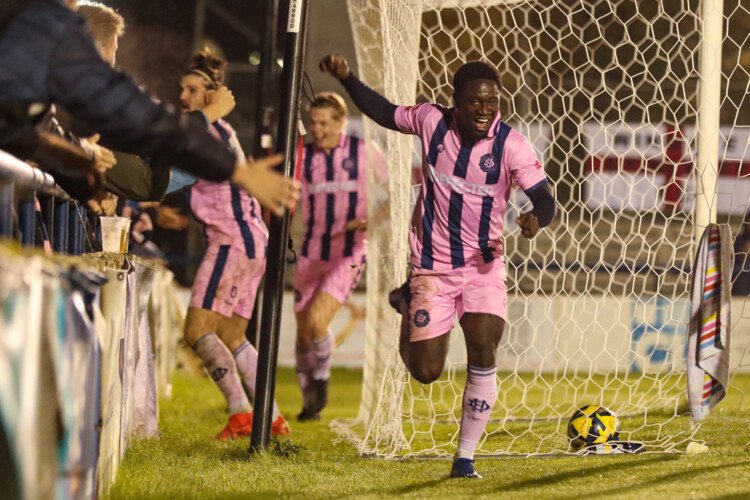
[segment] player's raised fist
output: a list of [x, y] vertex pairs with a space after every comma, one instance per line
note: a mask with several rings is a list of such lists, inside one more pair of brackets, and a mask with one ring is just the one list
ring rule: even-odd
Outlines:
[[340, 81], [349, 76], [350, 71], [347, 59], [343, 56], [336, 53], [326, 55], [320, 62], [319, 67], [321, 71], [329, 73]]

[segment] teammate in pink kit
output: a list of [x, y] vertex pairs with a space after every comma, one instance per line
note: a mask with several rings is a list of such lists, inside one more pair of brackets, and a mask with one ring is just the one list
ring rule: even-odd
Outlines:
[[[295, 287], [295, 308], [297, 320], [297, 338], [296, 353], [298, 377], [303, 397], [303, 409], [297, 418], [302, 421], [316, 419], [327, 403], [327, 391], [334, 340], [330, 325], [339, 308], [348, 300], [364, 269], [366, 257], [367, 197], [366, 153], [364, 141], [357, 137], [346, 134], [347, 108], [341, 96], [331, 92], [323, 92], [316, 95], [316, 99], [309, 109], [310, 128], [314, 141], [304, 148], [302, 170], [302, 217], [306, 226], [296, 270]], [[376, 160], [383, 157], [373, 148], [370, 153]]]
[[350, 71], [346, 59], [335, 53], [321, 60], [320, 67], [339, 79], [362, 112], [384, 127], [407, 134], [418, 135], [422, 144], [422, 187], [411, 221], [410, 241], [412, 270], [407, 283], [390, 294], [391, 304], [403, 315], [400, 348], [401, 357], [413, 377], [423, 383], [431, 383], [441, 375], [448, 350], [450, 333], [457, 313], [465, 336], [468, 362], [458, 446], [451, 470], [451, 477], [480, 478], [474, 467], [474, 452], [484, 432], [497, 396], [495, 355], [505, 324], [507, 299], [506, 274], [503, 252], [503, 219], [512, 185], [522, 188], [533, 203], [533, 211], [519, 215], [517, 222], [524, 237], [532, 238], [554, 218], [555, 206], [543, 169], [528, 140], [502, 121], [499, 106], [501, 80], [495, 68], [483, 62], [469, 62], [457, 70], [453, 79], [454, 107], [448, 108], [433, 104], [397, 107], [358, 80]]
[[[265, 270], [268, 233], [257, 200], [230, 183], [199, 180], [191, 189], [190, 205], [195, 217], [205, 224], [208, 247], [195, 279], [185, 324], [184, 335], [225, 397], [229, 408], [230, 418], [224, 429], [217, 435], [217, 439], [232, 439], [250, 434], [252, 429], [251, 399], [255, 391], [257, 351], [245, 338], [247, 323], [252, 314], [256, 293]], [[200, 110], [220, 96], [233, 104], [231, 93], [223, 84], [223, 75], [226, 63], [206, 50], [195, 56], [192, 64], [182, 79], [181, 107], [184, 112]], [[219, 119], [211, 124], [210, 131], [240, 158], [245, 157], [234, 131], [226, 121]], [[274, 402], [272, 430], [273, 435], [290, 433], [288, 425]]]

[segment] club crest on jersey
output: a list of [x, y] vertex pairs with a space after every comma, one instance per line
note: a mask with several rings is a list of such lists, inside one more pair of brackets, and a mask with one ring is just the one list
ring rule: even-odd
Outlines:
[[493, 155], [488, 153], [481, 157], [479, 163], [480, 167], [484, 172], [489, 173], [496, 171], [498, 167], [497, 163]]
[[420, 309], [415, 312], [413, 321], [416, 326], [421, 328], [427, 326], [430, 322], [430, 316], [428, 310]]
[[354, 162], [351, 158], [347, 158], [343, 160], [342, 164], [342, 168], [347, 171], [350, 171], [354, 169]]
[[445, 147], [442, 143], [437, 146], [437, 150], [439, 153], [443, 153], [445, 151]]

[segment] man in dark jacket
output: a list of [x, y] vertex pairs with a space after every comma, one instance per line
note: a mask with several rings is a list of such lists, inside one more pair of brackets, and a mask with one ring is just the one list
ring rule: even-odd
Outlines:
[[4, 149], [34, 126], [33, 118], [40, 115], [52, 102], [62, 106], [78, 121], [101, 135], [101, 143], [106, 147], [147, 157], [152, 166], [173, 165], [204, 179], [215, 181], [231, 180], [278, 213], [286, 206], [292, 206], [299, 192], [297, 184], [284, 178], [270, 169], [282, 161], [280, 156], [268, 157], [252, 163], [236, 161], [232, 154], [207, 132], [207, 123], [192, 116], [179, 114], [165, 106], [155, 103], [126, 76], [102, 60], [92, 40], [84, 20], [58, 0], [4, 0], [0, 12], [0, 149]]

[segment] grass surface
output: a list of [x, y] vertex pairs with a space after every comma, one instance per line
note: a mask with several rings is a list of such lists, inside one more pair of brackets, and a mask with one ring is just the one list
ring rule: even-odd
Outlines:
[[[129, 447], [109, 498], [260, 498], [269, 497], [314, 498], [389, 497], [398, 495], [438, 498], [508, 497], [513, 498], [579, 498], [585, 496], [632, 498], [661, 495], [666, 498], [691, 497], [750, 498], [750, 415], [736, 413], [722, 403], [704, 425], [699, 436], [710, 446], [709, 452], [701, 455], [669, 454], [651, 454], [636, 456], [484, 459], [476, 462], [484, 480], [452, 480], [448, 478], [449, 460], [409, 460], [398, 462], [360, 458], [351, 444], [335, 442], [338, 437], [325, 426], [333, 418], [348, 418], [356, 415], [360, 394], [361, 374], [354, 371], [334, 370], [329, 406], [324, 413], [322, 422], [300, 424], [292, 419], [291, 443], [302, 448], [287, 458], [269, 452], [253, 455], [247, 452], [249, 440], [221, 443], [212, 439], [226, 421], [224, 400], [208, 378], [176, 373], [173, 398], [161, 401], [161, 439], [136, 441]], [[277, 391], [282, 411], [290, 417], [297, 413], [302, 403], [292, 370], [280, 370]]]

